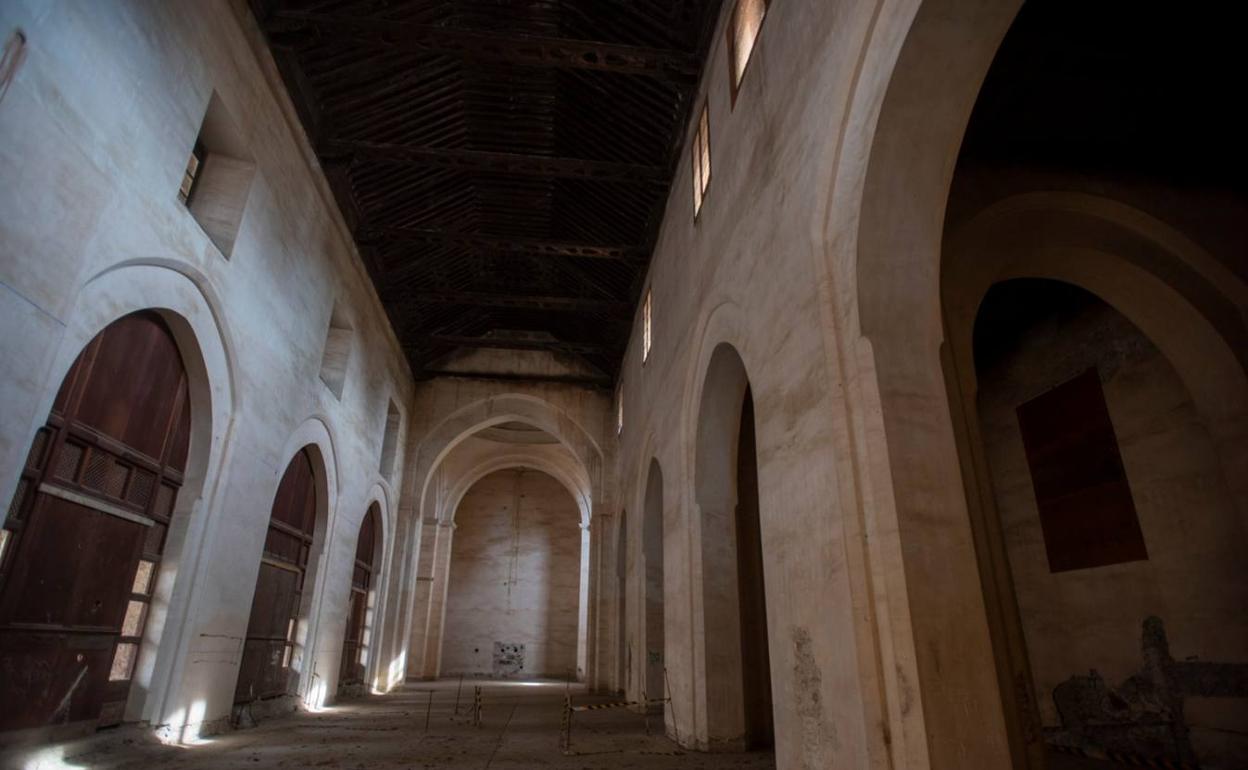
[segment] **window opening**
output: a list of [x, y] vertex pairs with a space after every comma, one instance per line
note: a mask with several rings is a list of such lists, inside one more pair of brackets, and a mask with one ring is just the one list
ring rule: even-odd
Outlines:
[[224, 257], [230, 257], [239, 233], [256, 167], [244, 136], [218, 96], [214, 93], [210, 100], [197, 137], [187, 162], [177, 193], [178, 199]]
[[179, 200], [185, 205], [189, 206], [205, 153], [202, 143], [197, 141], [188, 159], [178, 194]]
[[320, 378], [337, 399], [341, 399], [344, 388], [353, 342], [354, 329], [343, 306], [336, 302], [333, 308], [324, 346], [320, 374]]
[[399, 431], [401, 424], [401, 415], [397, 406], [391, 399], [388, 405], [387, 415], [384, 428], [382, 448], [379, 470], [383, 477], [389, 478], [393, 474], [397, 451]]
[[643, 340], [642, 359], [643, 365], [648, 359], [652, 341], [651, 330], [652, 326], [651, 321], [651, 308], [652, 306], [651, 293], [648, 289], [644, 302], [643, 309]]
[[709, 143], [709, 117], [708, 106], [704, 104], [693, 139], [692, 152], [692, 162], [694, 205], [694, 218], [698, 216], [709, 185], [711, 174], [711, 165]]
[[751, 57], [764, 19], [770, 4], [769, 0], [738, 0], [732, 16], [728, 39], [732, 89], [732, 102], [734, 106], [738, 90]]

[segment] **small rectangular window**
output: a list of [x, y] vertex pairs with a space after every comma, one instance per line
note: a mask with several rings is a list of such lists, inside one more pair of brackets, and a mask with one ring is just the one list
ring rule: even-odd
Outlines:
[[388, 478], [393, 474], [397, 452], [399, 433], [401, 422], [401, 415], [396, 404], [390, 399], [384, 429], [379, 471], [383, 477]]
[[728, 32], [729, 62], [731, 70], [732, 102], [735, 107], [736, 95], [752, 54], [764, 19], [768, 9], [770, 0], [738, 0], [733, 12]]
[[146, 560], [141, 560], [138, 565], [132, 587], [132, 593], [146, 595], [150, 592], [151, 580], [154, 573], [155, 562]]
[[651, 346], [652, 337], [651, 336], [651, 292], [648, 290], [645, 297], [643, 308], [643, 328], [642, 351], [642, 360], [643, 364], [647, 361]]
[[709, 115], [708, 106], [704, 104], [693, 139], [691, 150], [691, 163], [693, 178], [694, 212], [695, 220], [699, 213], [709, 185], [711, 174], [711, 164], [709, 142]]
[[320, 378], [337, 399], [342, 399], [354, 339], [354, 329], [342, 303], [334, 302], [322, 356]]
[[196, 222], [224, 257], [230, 257], [240, 230], [249, 192], [257, 170], [245, 137], [217, 94], [213, 93], [210, 100], [179, 185], [177, 196]]
[[1097, 370], [1092, 369], [1017, 407], [1017, 414], [1051, 573], [1148, 559], [1147, 551]]
[[617, 435], [621, 435], [624, 422], [624, 412], [623, 395], [621, 390], [617, 398]]
[[147, 602], [132, 600], [128, 603], [126, 612], [123, 620], [121, 636], [128, 637], [138, 637], [142, 630], [145, 619], [147, 607]]
[[205, 156], [205, 152], [202, 143], [197, 141], [188, 159], [187, 164], [178, 193], [179, 200], [185, 205], [189, 205], [194, 192], [196, 181]]
[[110, 668], [109, 681], [125, 681], [130, 679], [133, 672], [134, 664], [137, 657], [138, 645], [130, 642], [121, 642], [116, 645], [114, 657]]

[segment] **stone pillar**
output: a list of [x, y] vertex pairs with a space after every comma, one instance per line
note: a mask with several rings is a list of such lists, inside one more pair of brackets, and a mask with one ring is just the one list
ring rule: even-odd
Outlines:
[[589, 627], [589, 604], [592, 595], [590, 591], [591, 558], [591, 533], [589, 523], [583, 521], [580, 525], [581, 537], [579, 576], [577, 650], [577, 678], [593, 687], [594, 677], [588, 667]]
[[438, 523], [432, 561], [432, 579], [429, 599], [428, 628], [424, 642], [424, 654], [422, 678], [430, 680], [438, 678], [440, 671], [441, 652], [452, 543], [455, 523]]
[[436, 548], [438, 525], [436, 521], [420, 521], [419, 553], [417, 558], [413, 583], [414, 599], [409, 633], [406, 675], [408, 679], [418, 679], [424, 677], [424, 665], [434, 571], [434, 553]]

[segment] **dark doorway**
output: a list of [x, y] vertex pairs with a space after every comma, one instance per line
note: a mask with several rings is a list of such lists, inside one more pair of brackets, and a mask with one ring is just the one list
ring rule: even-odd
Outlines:
[[644, 573], [645, 673], [643, 697], [652, 703], [666, 698], [665, 651], [664, 558], [663, 525], [664, 520], [663, 499], [663, 475], [657, 460], [651, 460], [645, 494], [645, 509], [643, 523], [642, 544]]
[[66, 375], [45, 425], [36, 434], [0, 538], [0, 730], [70, 725], [83, 729], [119, 724], [123, 718], [167, 532], [186, 465], [190, 425], [186, 372], [176, 344], [161, 316], [151, 311], [121, 317], [102, 331], [84, 348]]
[[308, 563], [314, 535], [316, 508], [315, 476], [309, 449], [305, 447], [294, 456], [281, 479], [273, 505], [253, 601], [235, 695], [236, 704], [291, 693], [295, 683], [291, 667]]
[[627, 563], [627, 511], [621, 511], [618, 529], [617, 564], [617, 657], [619, 693], [623, 694], [627, 685], [629, 672], [626, 635]]
[[746, 747], [752, 749], [773, 747], [774, 743], [774, 729], [767, 629], [766, 597], [759, 511], [757, 462], [754, 411], [751, 391], [747, 386], [741, 413], [737, 463], [737, 497], [736, 524], [743, 689]]

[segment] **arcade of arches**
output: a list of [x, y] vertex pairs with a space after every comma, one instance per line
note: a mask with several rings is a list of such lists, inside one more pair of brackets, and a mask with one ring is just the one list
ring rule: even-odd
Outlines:
[[0, 492], [8, 502], [0, 530], [0, 765], [7, 767], [333, 767], [988, 768], [1248, 768], [1248, 124], [1237, 102], [1248, 67], [1236, 5], [1178, 6], [1110, 0], [752, 0], [489, 2], [243, 0], [0, 4]]

